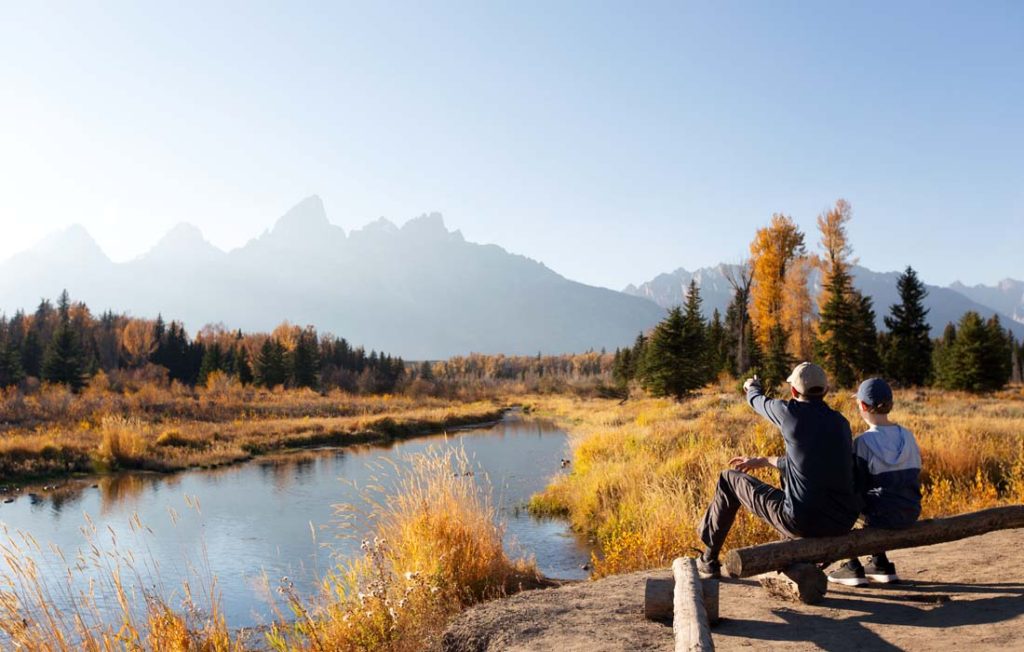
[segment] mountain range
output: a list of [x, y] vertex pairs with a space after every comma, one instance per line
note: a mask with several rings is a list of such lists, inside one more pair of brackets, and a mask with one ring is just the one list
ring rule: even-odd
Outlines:
[[440, 214], [427, 214], [409, 221], [400, 227], [382, 218], [350, 233], [329, 222], [319, 197], [306, 198], [280, 218], [271, 229], [228, 253], [215, 248], [193, 225], [177, 225], [144, 255], [125, 263], [113, 263], [84, 229], [76, 225], [49, 237], [31, 249], [0, 263], [0, 311], [32, 310], [42, 297], [55, 297], [64, 288], [95, 311], [111, 309], [139, 316], [182, 320], [193, 332], [204, 324], [220, 322], [244, 330], [269, 330], [285, 319], [301, 325], [311, 324], [361, 345], [412, 359], [434, 359], [472, 352], [518, 354], [557, 353], [626, 345], [661, 318], [665, 310], [648, 300], [568, 280], [541, 263], [494, 246], [466, 242], [460, 232], [447, 229]]
[[[152, 318], [158, 315], [183, 321], [192, 332], [210, 322], [250, 331], [268, 331], [285, 319], [348, 338], [351, 342], [414, 360], [442, 358], [471, 352], [521, 354], [576, 352], [629, 345], [640, 331], [650, 328], [664, 316], [666, 308], [681, 303], [691, 278], [701, 287], [705, 312], [724, 311], [732, 295], [725, 264], [689, 272], [682, 268], [621, 292], [571, 281], [538, 262], [495, 246], [467, 242], [459, 231], [448, 230], [441, 215], [433, 212], [410, 220], [400, 227], [383, 218], [348, 233], [329, 221], [320, 198], [313, 195], [292, 208], [267, 231], [228, 253], [210, 244], [196, 227], [179, 223], [139, 258], [120, 263], [111, 261], [83, 227], [75, 225], [50, 236], [31, 248], [0, 263], [0, 311], [10, 314], [19, 309], [32, 310], [42, 297], [54, 298], [63, 289], [95, 311], [112, 310]], [[927, 286], [933, 336], [969, 309], [987, 316], [998, 313], [1019, 337], [1024, 337], [1024, 283], [1008, 279], [994, 286]], [[896, 272], [878, 273], [858, 266], [854, 271], [856, 286], [874, 298], [879, 321], [897, 299]]]
[[[995, 286], [976, 285], [971, 288], [957, 282], [947, 287], [925, 284], [928, 294], [923, 303], [929, 310], [928, 319], [934, 336], [939, 336], [947, 323], [958, 321], [965, 311], [972, 310], [987, 318], [998, 313], [1003, 324], [1019, 338], [1024, 336], [1024, 282], [1006, 278]], [[732, 288], [728, 280], [731, 265], [720, 264], [712, 267], [701, 268], [691, 272], [682, 268], [669, 273], [663, 273], [640, 285], [629, 285], [623, 291], [628, 294], [649, 299], [666, 308], [682, 304], [685, 300], [689, 283], [694, 279], [700, 290], [705, 314], [709, 316], [717, 309], [723, 316], [732, 297]], [[878, 328], [884, 328], [883, 318], [889, 311], [890, 306], [899, 302], [897, 287], [899, 272], [876, 272], [855, 264], [851, 271], [855, 285], [860, 291], [873, 298]], [[814, 295], [820, 290], [818, 275], [814, 272], [809, 279]]]

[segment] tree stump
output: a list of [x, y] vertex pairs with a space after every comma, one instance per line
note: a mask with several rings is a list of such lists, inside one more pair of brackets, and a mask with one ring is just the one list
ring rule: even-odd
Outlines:
[[816, 604], [822, 601], [827, 591], [827, 579], [823, 571], [814, 564], [798, 563], [789, 566], [780, 572], [767, 573], [758, 576], [758, 581], [771, 595], [786, 600], [808, 604]]

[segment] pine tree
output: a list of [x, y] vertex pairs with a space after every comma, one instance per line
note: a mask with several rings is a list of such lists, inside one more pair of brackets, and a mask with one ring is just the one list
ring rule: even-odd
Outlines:
[[717, 307], [713, 312], [712, 319], [707, 328], [708, 346], [711, 358], [711, 374], [716, 376], [718, 373], [731, 371], [731, 364], [729, 344], [725, 328]]
[[935, 384], [946, 389], [980, 392], [991, 391], [1002, 388], [1008, 382], [1012, 369], [1010, 343], [996, 315], [985, 323], [977, 312], [968, 311], [961, 319], [957, 327], [947, 326], [942, 339], [934, 348]]
[[684, 317], [681, 307], [673, 307], [669, 312], [667, 317], [655, 327], [645, 347], [645, 360], [643, 366], [643, 372], [640, 378], [642, 387], [653, 396], [673, 396], [680, 398], [686, 394], [688, 385], [685, 372], [684, 327]]
[[41, 378], [42, 372], [43, 348], [36, 330], [31, 328], [26, 335], [22, 346], [20, 363], [27, 376], [37, 378]]
[[224, 371], [226, 360], [221, 346], [219, 342], [214, 341], [204, 345], [204, 350], [201, 365], [199, 370], [198, 381], [199, 385], [205, 385], [210, 374], [219, 371]]
[[858, 340], [855, 323], [857, 317], [852, 297], [852, 280], [844, 269], [836, 269], [829, 276], [829, 280], [822, 293], [826, 298], [820, 309], [818, 329], [817, 356], [833, 384], [838, 387], [851, 387], [857, 379], [857, 371], [855, 367], [858, 345]]
[[687, 299], [684, 315], [684, 325], [683, 342], [685, 357], [686, 391], [701, 388], [710, 381], [713, 375], [712, 364], [713, 360], [712, 351], [708, 339], [708, 327], [703, 317], [701, 306], [702, 302], [699, 289], [695, 281], [691, 280], [687, 295]]
[[288, 373], [285, 357], [285, 349], [279, 341], [273, 338], [267, 338], [261, 347], [254, 364], [254, 377], [257, 384], [267, 388], [273, 388], [279, 385], [283, 385], [287, 381]]
[[878, 345], [878, 333], [876, 325], [876, 316], [873, 306], [872, 298], [854, 289], [853, 299], [854, 319], [853, 318], [854, 365], [858, 378], [863, 378], [877, 374], [881, 368], [881, 362]]
[[627, 389], [629, 383], [632, 378], [633, 365], [632, 354], [632, 348], [616, 349], [612, 367], [612, 379], [615, 386], [622, 390]]
[[998, 315], [993, 315], [985, 324], [987, 338], [982, 361], [983, 375], [984, 379], [983, 383], [986, 389], [991, 390], [1001, 389], [1009, 382], [1012, 372], [1013, 342], [1012, 333], [1003, 329]]
[[235, 353], [235, 367], [237, 376], [240, 383], [244, 385], [250, 384], [254, 381], [254, 377], [247, 352], [244, 348], [238, 347]]
[[293, 386], [312, 388], [318, 386], [319, 355], [319, 345], [316, 333], [311, 326], [299, 333], [289, 360]]
[[425, 381], [434, 381], [434, 376], [433, 369], [431, 363], [425, 360], [419, 365], [418, 377]]
[[81, 347], [77, 333], [71, 324], [70, 309], [70, 301], [66, 289], [60, 296], [58, 307], [58, 324], [51, 341], [44, 354], [42, 366], [42, 376], [45, 381], [69, 385], [75, 392], [84, 385], [84, 372]]
[[896, 282], [901, 302], [890, 306], [890, 315], [883, 319], [889, 333], [882, 351], [885, 374], [895, 383], [906, 386], [926, 384], [932, 373], [932, 356], [933, 344], [929, 334], [931, 330], [926, 318], [930, 311], [923, 304], [928, 292], [914, 270], [909, 265]]
[[656, 396], [673, 396], [679, 399], [708, 382], [710, 375], [710, 367], [708, 359], [706, 325], [701, 313], [701, 299], [695, 282], [690, 282], [685, 313], [678, 307], [671, 309], [666, 319], [656, 326], [645, 346], [646, 351], [641, 382], [645, 390]]
[[628, 370], [630, 379], [641, 379], [645, 373], [646, 354], [648, 342], [648, 337], [641, 332], [635, 340], [631, 352], [631, 364]]
[[[1021, 342], [1012, 341], [1011, 382], [1017, 384], [1024, 383], [1024, 349]], [[1011, 339], [1014, 337], [1011, 334]]]
[[0, 388], [5, 388], [19, 383], [25, 377], [21, 366], [20, 353], [15, 343], [14, 329], [4, 317], [0, 317]]

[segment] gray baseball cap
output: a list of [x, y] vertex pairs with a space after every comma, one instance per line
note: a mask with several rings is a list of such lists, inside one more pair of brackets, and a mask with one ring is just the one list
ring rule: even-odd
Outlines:
[[794, 368], [787, 380], [800, 394], [811, 396], [822, 396], [828, 391], [828, 382], [826, 372], [819, 366], [813, 363], [807, 362], [803, 362]]
[[891, 403], [893, 400], [893, 394], [891, 389], [887, 382], [881, 378], [875, 377], [866, 380], [861, 383], [855, 396], [860, 401], [872, 407]]

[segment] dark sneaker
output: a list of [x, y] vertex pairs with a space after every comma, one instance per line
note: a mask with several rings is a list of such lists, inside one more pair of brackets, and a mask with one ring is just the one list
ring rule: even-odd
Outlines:
[[900, 581], [896, 572], [895, 565], [891, 562], [877, 563], [872, 559], [863, 569], [863, 574], [867, 580], [874, 582], [885, 583], [892, 583]]
[[698, 574], [701, 579], [717, 579], [721, 577], [721, 563], [717, 560], [705, 561], [702, 556], [698, 556], [695, 561]]
[[869, 580], [865, 577], [865, 569], [860, 563], [848, 561], [827, 576], [828, 582], [840, 584], [847, 586], [859, 586], [867, 584]]

